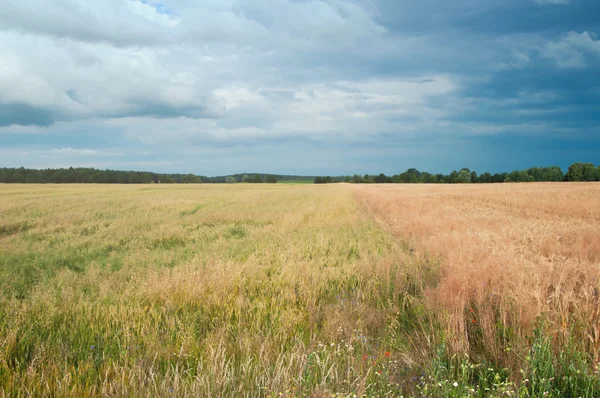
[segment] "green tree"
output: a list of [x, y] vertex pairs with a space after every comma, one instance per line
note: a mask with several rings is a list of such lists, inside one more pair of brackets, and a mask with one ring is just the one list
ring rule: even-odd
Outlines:
[[[458, 176], [458, 172], [455, 170], [453, 170], [448, 177], [448, 183], [457, 183]], [[470, 177], [470, 174], [469, 175]]]
[[375, 183], [381, 184], [386, 182], [386, 177], [382, 172], [381, 174], [375, 177], [374, 179]]
[[314, 181], [315, 184], [322, 184], [323, 182], [322, 178], [319, 176], [317, 176]]
[[481, 183], [492, 183], [492, 175], [488, 172], [486, 172], [480, 175], [479, 180]]
[[457, 183], [471, 183], [471, 172], [467, 169], [462, 169], [457, 175], [455, 179], [456, 184]]
[[249, 183], [250, 181], [250, 177], [246, 174], [245, 174], [242, 179], [242, 182], [245, 183]]
[[495, 173], [492, 177], [492, 183], [501, 183], [505, 182], [506, 176], [506, 174], [504, 173]]
[[269, 183], [272, 184], [277, 183], [277, 179], [276, 176], [272, 175], [268, 174], [270, 175], [266, 175], [265, 179], [265, 183]]
[[12, 181], [10, 182], [17, 183], [22, 183], [25, 181], [25, 177], [19, 172], [15, 172], [12, 176]]
[[583, 173], [583, 164], [581, 163], [575, 163], [570, 166], [565, 176], [565, 181], [576, 182], [583, 181], [584, 176]]
[[236, 183], [236, 181], [234, 177], [230, 176], [229, 175], [226, 179], [226, 183], [228, 184], [232, 184]]
[[474, 171], [472, 171], [471, 174], [471, 183], [477, 183], [479, 182], [478, 179], [477, 173]]
[[598, 172], [598, 170], [593, 164], [589, 163], [585, 163], [582, 167], [583, 177], [583, 181], [590, 182], [599, 181], [600, 179], [600, 175]]

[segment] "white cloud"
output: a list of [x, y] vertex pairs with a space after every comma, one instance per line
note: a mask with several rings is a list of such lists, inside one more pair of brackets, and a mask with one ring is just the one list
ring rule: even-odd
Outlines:
[[570, 32], [563, 36], [559, 41], [548, 41], [541, 50], [541, 55], [546, 58], [554, 60], [560, 68], [569, 68], [582, 69], [588, 67], [587, 57], [600, 57], [600, 41], [595, 39], [595, 35], [586, 31], [582, 33]]
[[303, 137], [311, 139], [340, 139], [352, 141], [367, 139], [378, 134], [392, 132], [413, 135], [422, 123], [429, 123], [445, 116], [445, 111], [428, 105], [430, 100], [449, 95], [456, 89], [458, 83], [448, 76], [424, 76], [417, 79], [398, 79], [355, 81], [262, 88], [232, 86], [215, 89], [215, 97], [223, 103], [225, 110], [221, 118], [196, 120], [187, 118], [147, 121], [142, 118], [128, 119], [114, 119], [109, 122], [111, 126], [125, 129], [128, 137], [149, 144], [191, 142], [195, 144], [226, 142], [248, 142], [257, 139], [284, 137]]

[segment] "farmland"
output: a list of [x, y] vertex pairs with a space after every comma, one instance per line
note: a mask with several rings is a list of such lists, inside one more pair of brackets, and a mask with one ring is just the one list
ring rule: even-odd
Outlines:
[[429, 395], [434, 396], [562, 396], [598, 396], [600, 257], [600, 184], [539, 184], [533, 183], [480, 186], [251, 184], [209, 185], [0, 185], [0, 389], [3, 395], [296, 397]]

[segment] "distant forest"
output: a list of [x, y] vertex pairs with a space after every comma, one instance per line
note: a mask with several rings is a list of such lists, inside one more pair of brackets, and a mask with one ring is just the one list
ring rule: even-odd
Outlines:
[[526, 170], [516, 170], [509, 173], [498, 173], [492, 174], [488, 172], [480, 174], [465, 167], [459, 171], [453, 171], [448, 175], [423, 172], [413, 168], [409, 169], [403, 173], [390, 176], [384, 174], [374, 175], [361, 175], [334, 177], [327, 176], [315, 178], [315, 183], [322, 184], [339, 182], [362, 183], [424, 183], [428, 184], [445, 183], [499, 183], [522, 182], [556, 182], [569, 181], [573, 182], [592, 181], [600, 181], [600, 166], [596, 167], [590, 163], [575, 163], [569, 167], [566, 175], [559, 166], [543, 167], [533, 167]]
[[176, 184], [219, 183], [275, 183], [279, 180], [293, 180], [310, 179], [314, 177], [263, 174], [255, 173], [237, 174], [229, 176], [209, 177], [192, 174], [177, 174], [136, 171], [103, 170], [90, 168], [30, 169], [22, 168], [0, 168], [0, 183], [90, 183], [113, 184], [148, 184], [153, 183]]
[[496, 183], [525, 182], [600, 181], [600, 166], [597, 167], [590, 163], [576, 163], [571, 165], [566, 174], [559, 166], [543, 167], [535, 167], [525, 170], [492, 174], [487, 172], [479, 175], [474, 171], [464, 168], [459, 171], [453, 171], [448, 175], [423, 172], [413, 168], [402, 173], [391, 176], [383, 174], [376, 175], [330, 176], [319, 177], [309, 176], [263, 174], [259, 173], [245, 173], [226, 176], [209, 177], [192, 174], [175, 174], [132, 171], [103, 170], [91, 168], [31, 169], [23, 168], [0, 168], [0, 183], [77, 183], [140, 184], [161, 183], [165, 184], [208, 183], [273, 183], [289, 181], [313, 181], [317, 184], [321, 184], [341, 182], [358, 183]]

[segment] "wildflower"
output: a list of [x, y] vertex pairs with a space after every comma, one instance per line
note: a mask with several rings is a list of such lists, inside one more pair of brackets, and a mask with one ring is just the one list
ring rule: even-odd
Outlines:
[[376, 361], [374, 361], [373, 360], [372, 365], [375, 365], [376, 363]]
[[94, 350], [92, 349], [95, 349], [95, 346], [93, 345], [91, 345], [90, 348], [90, 349]]
[[368, 355], [363, 355], [363, 360], [367, 360], [368, 359]]
[[473, 313], [475, 312], [472, 307], [471, 309], [470, 307], [470, 312]]
[[476, 323], [476, 320], [474, 319], [472, 319], [472, 323]]
[[458, 382], [455, 381], [453, 384], [454, 387], [458, 387]]
[[386, 352], [385, 355], [386, 357], [390, 357], [391, 353], [390, 355], [390, 352]]

